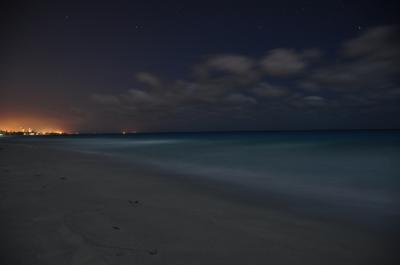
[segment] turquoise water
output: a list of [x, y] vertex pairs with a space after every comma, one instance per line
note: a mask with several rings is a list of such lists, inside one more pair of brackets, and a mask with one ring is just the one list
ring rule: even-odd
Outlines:
[[168, 176], [176, 174], [191, 181], [200, 179], [204, 182], [217, 183], [223, 193], [224, 187], [236, 190], [238, 195], [256, 198], [261, 201], [273, 201], [297, 210], [327, 216], [338, 216], [367, 223], [379, 223], [396, 220], [400, 215], [400, 133], [396, 131], [358, 131], [354, 132], [263, 132], [229, 133], [181, 133], [159, 134], [109, 135], [88, 136], [20, 138], [24, 141], [43, 141], [54, 146], [86, 152], [93, 152], [117, 156], [135, 163], [168, 172]]

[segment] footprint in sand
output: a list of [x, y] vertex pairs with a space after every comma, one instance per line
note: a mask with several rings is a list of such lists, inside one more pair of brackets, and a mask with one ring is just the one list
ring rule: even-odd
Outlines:
[[118, 256], [122, 256], [125, 254], [122, 252], [116, 252], [115, 255]]
[[139, 201], [137, 200], [134, 201], [130, 200], [128, 201], [131, 205], [135, 205], [139, 204]]
[[158, 253], [157, 249], [152, 249], [154, 250], [150, 250], [149, 253], [151, 255], [157, 255]]

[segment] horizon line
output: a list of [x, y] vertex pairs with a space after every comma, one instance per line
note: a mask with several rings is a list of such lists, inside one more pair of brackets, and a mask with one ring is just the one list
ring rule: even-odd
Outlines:
[[63, 136], [64, 135], [74, 136], [75, 135], [100, 135], [98, 134], [107, 135], [123, 135], [146, 134], [162, 134], [185, 133], [193, 133], [191, 134], [200, 133], [252, 133], [275, 132], [315, 132], [344, 131], [342, 132], [349, 131], [399, 131], [400, 128], [368, 128], [370, 129], [364, 128], [358, 129], [293, 129], [259, 130], [215, 130], [183, 131], [146, 131], [138, 132], [140, 131], [132, 132], [80, 132], [74, 133], [64, 132]]

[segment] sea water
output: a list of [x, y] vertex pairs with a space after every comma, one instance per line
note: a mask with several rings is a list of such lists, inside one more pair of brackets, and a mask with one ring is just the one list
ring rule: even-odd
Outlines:
[[43, 141], [53, 146], [85, 152], [91, 152], [116, 156], [141, 166], [155, 168], [167, 173], [166, 177], [176, 175], [191, 181], [201, 180], [202, 182], [218, 183], [218, 188], [223, 193], [224, 189], [235, 190], [237, 196], [252, 198], [262, 203], [272, 202], [302, 212], [364, 223], [377, 224], [398, 220], [400, 213], [400, 131], [324, 131], [322, 132], [248, 132], [131, 134], [127, 135], [109, 135], [23, 138], [23, 141]]

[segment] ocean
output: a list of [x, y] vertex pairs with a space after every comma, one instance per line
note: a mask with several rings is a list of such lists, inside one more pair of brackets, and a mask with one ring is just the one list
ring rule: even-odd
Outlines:
[[166, 178], [175, 176], [193, 183], [206, 184], [217, 192], [244, 199], [252, 203], [269, 204], [275, 207], [324, 218], [375, 226], [392, 225], [399, 220], [400, 212], [400, 131], [313, 131], [309, 132], [229, 132], [207, 133], [158, 133], [118, 135], [102, 135], [42, 137], [20, 137], [19, 142], [40, 141], [53, 147], [76, 151], [110, 155], [134, 164], [164, 172]]

